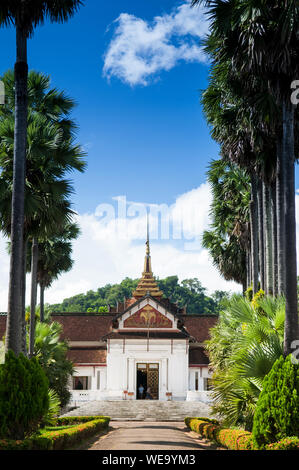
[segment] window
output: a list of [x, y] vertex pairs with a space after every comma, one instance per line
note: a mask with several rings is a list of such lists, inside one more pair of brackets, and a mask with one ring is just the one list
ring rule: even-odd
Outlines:
[[77, 377], [73, 377], [73, 390], [88, 390], [89, 388], [89, 377], [85, 376], [79, 376]]
[[97, 390], [100, 390], [101, 380], [100, 381], [101, 372], [99, 371], [97, 371]]
[[197, 370], [195, 373], [195, 390], [198, 391], [199, 389], [199, 374]]
[[204, 378], [204, 390], [207, 391], [211, 390], [212, 386], [212, 379], [208, 378]]

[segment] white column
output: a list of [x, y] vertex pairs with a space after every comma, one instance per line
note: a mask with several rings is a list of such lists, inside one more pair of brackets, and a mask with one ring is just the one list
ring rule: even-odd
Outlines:
[[167, 397], [166, 396], [165, 394], [167, 390], [167, 358], [163, 358], [161, 362], [161, 384], [159, 388], [160, 388], [160, 394], [159, 398], [163, 400]]
[[136, 373], [135, 369], [134, 358], [129, 358], [129, 378], [128, 391], [130, 392], [134, 392], [135, 394], [135, 373]]

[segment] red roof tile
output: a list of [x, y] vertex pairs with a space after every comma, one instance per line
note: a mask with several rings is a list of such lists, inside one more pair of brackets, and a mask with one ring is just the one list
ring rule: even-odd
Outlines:
[[106, 349], [100, 348], [80, 348], [74, 349], [76, 348], [71, 348], [67, 353], [67, 358], [75, 364], [106, 364], [106, 356], [107, 352]]
[[217, 316], [192, 315], [180, 315], [184, 323], [184, 327], [185, 327], [190, 336], [194, 337], [197, 342], [203, 342], [209, 338], [209, 329], [216, 325], [218, 318]]
[[190, 348], [189, 351], [189, 365], [208, 365], [209, 363], [209, 359], [207, 354], [204, 349], [205, 348], [199, 347], [195, 348]]
[[63, 327], [62, 339], [65, 339], [69, 341], [100, 341], [101, 337], [109, 333], [112, 328], [112, 321], [115, 317], [115, 315], [108, 315], [104, 314], [98, 315], [85, 313], [87, 314], [52, 314], [52, 320], [60, 323]]

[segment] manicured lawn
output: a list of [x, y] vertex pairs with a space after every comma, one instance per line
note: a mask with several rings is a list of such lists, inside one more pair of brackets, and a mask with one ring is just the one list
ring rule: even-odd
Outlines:
[[42, 434], [47, 432], [56, 431], [64, 430], [72, 428], [78, 425], [65, 425], [63, 426], [48, 426], [40, 430], [40, 431]]

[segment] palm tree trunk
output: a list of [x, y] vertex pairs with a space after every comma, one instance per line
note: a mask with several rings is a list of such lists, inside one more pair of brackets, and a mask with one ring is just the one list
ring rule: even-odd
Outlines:
[[284, 165], [282, 149], [282, 140], [278, 137], [277, 146], [277, 162], [276, 175], [277, 173], [276, 182], [276, 197], [277, 219], [277, 259], [278, 281], [278, 295], [285, 295], [285, 286], [286, 264], [285, 258], [286, 252], [285, 224], [285, 196], [284, 192], [285, 188], [285, 171], [283, 171], [283, 165]]
[[260, 283], [260, 288], [265, 290], [265, 274], [264, 251], [264, 231], [263, 208], [263, 187], [262, 182], [259, 178], [257, 185], [257, 190], [258, 212], [258, 226], [259, 248], [259, 261]]
[[34, 353], [35, 328], [35, 318], [37, 298], [37, 276], [38, 254], [38, 243], [36, 238], [33, 238], [32, 245], [31, 271], [31, 296], [30, 319], [30, 323], [29, 346], [29, 356], [32, 357]]
[[246, 263], [247, 281], [247, 288], [249, 288], [251, 284], [251, 251], [249, 248], [246, 252]]
[[285, 235], [287, 251], [285, 259], [287, 259], [285, 282], [286, 311], [285, 320], [284, 343], [284, 352], [285, 356], [294, 351], [295, 344], [291, 344], [298, 339], [298, 322], [297, 277], [296, 235], [295, 193], [295, 173], [294, 164], [295, 160], [294, 153], [294, 108], [288, 97], [283, 101], [283, 159], [284, 163], [283, 167], [286, 171], [285, 176]]
[[253, 290], [253, 296], [258, 290], [258, 279], [259, 275], [258, 270], [258, 222], [257, 199], [257, 185], [256, 176], [253, 174], [251, 177], [251, 191], [250, 214], [251, 240], [251, 267]]
[[271, 220], [271, 210], [270, 189], [269, 185], [263, 182], [263, 195], [264, 217], [264, 222], [265, 244], [265, 260], [266, 282], [266, 288], [265, 290], [267, 295], [273, 295], [273, 270], [272, 247], [272, 243]]
[[40, 284], [40, 321], [43, 322], [44, 322], [44, 291], [45, 289], [43, 284]]
[[276, 199], [276, 178], [272, 183], [270, 188], [271, 204], [271, 220], [272, 242], [273, 240], [272, 247], [272, 255], [273, 271], [272, 275], [273, 279], [273, 295], [276, 296], [278, 295], [278, 270], [277, 249], [278, 245], [277, 244], [277, 222]]
[[26, 276], [27, 268], [26, 270], [27, 255], [28, 239], [29, 238], [25, 237], [23, 249], [23, 269], [22, 290], [22, 353], [27, 356], [27, 343], [26, 338], [27, 340], [26, 323], [26, 316], [25, 318], [26, 312]]
[[25, 168], [26, 160], [27, 122], [27, 79], [28, 75], [27, 54], [27, 37], [23, 30], [17, 24], [16, 31], [17, 56], [15, 67], [15, 122], [13, 176], [12, 206], [11, 227], [11, 248], [7, 320], [5, 350], [12, 350], [17, 356], [21, 352], [22, 346], [22, 290], [23, 268], [23, 243], [24, 209]]

